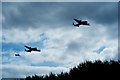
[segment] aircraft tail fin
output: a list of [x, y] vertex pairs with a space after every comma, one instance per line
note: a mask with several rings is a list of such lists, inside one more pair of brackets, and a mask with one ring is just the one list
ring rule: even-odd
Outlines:
[[25, 51], [27, 52], [26, 48]]
[[75, 26], [74, 22], [73, 25]]
[[79, 27], [79, 24], [74, 24], [73, 22], [73, 25]]
[[27, 50], [25, 49], [26, 52], [31, 52], [31, 50]]

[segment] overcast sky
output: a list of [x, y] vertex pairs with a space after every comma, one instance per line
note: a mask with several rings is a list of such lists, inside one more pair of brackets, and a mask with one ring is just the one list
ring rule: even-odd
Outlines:
[[[10, 3], [5, 2], [7, 3], [2, 3], [2, 67], [3, 65], [2, 71], [3, 69], [2, 77], [24, 77], [30, 75], [37, 74], [41, 75], [43, 74], [47, 74], [51, 72], [55, 73], [59, 73], [62, 71], [67, 72], [65, 71], [69, 71], [69, 68], [71, 68], [78, 65], [78, 64], [87, 60], [92, 60], [90, 61], [98, 60], [102, 60], [102, 61], [111, 59], [116, 60], [118, 59], [118, 4], [115, 2], [80, 2], [65, 2], [67, 3], [61, 2], [58, 3], [54, 2], [47, 2], [49, 3], [44, 2], [24, 3], [25, 2], [17, 3], [18, 2]], [[91, 26], [84, 26], [82, 25], [78, 28], [77, 28], [71, 24], [74, 22], [74, 18], [80, 19], [83, 20], [87, 20], [90, 25]], [[24, 45], [28, 45], [32, 47], [36, 47], [42, 51], [40, 52], [36, 52], [28, 53], [24, 51]], [[18, 53], [22, 56], [19, 57], [15, 56], [14, 55]]]

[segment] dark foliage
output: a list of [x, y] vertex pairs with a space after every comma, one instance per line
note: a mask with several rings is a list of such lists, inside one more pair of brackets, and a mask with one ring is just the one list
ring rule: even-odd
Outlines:
[[72, 68], [69, 72], [70, 73], [64, 72], [66, 73], [61, 72], [60, 74], [56, 74], [56, 75], [52, 73], [51, 73], [48, 75], [43, 76], [39, 76], [35, 75], [31, 77], [30, 76], [26, 77], [26, 79], [24, 80], [75, 80], [90, 79], [97, 79], [95, 80], [100, 79], [108, 78], [117, 79], [119, 76], [118, 75], [120, 71], [120, 61], [116, 61], [110, 60], [112, 61], [107, 62], [109, 61], [101, 62], [103, 61], [94, 61], [96, 62], [87, 61], [84, 63], [79, 64], [77, 67]]

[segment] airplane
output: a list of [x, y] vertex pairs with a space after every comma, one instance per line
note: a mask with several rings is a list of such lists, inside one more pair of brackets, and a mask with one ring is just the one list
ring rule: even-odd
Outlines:
[[73, 22], [73, 25], [79, 27], [79, 25], [88, 25], [89, 27], [90, 24], [86, 22], [88, 21], [77, 20], [79, 19], [73, 19], [79, 24], [74, 24]]
[[20, 54], [15, 54], [15, 56], [20, 56]]
[[26, 47], [28, 50], [25, 49], [26, 52], [36, 51], [40, 52], [41, 50], [36, 49], [38, 48], [32, 48], [27, 46], [23, 46]]

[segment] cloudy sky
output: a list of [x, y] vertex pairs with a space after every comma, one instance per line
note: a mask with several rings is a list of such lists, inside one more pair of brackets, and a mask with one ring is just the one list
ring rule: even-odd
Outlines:
[[[102, 61], [111, 59], [116, 60], [118, 59], [118, 3], [116, 2], [65, 2], [58, 2], [60, 3], [52, 2], [25, 2], [10, 2], [12, 3], [7, 2], [3, 2], [2, 5], [2, 77], [10, 78], [13, 77], [25, 77], [29, 75], [38, 74], [38, 75], [49, 74], [50, 72], [57, 73], [69, 71], [69, 69], [73, 67], [78, 65], [78, 64], [87, 60], [92, 60], [90, 61], [98, 60], [102, 60]], [[74, 22], [74, 18], [80, 19], [83, 20], [87, 20], [90, 24], [90, 26], [85, 26], [81, 25], [78, 29], [71, 24]], [[29, 53], [24, 51], [24, 45], [28, 45], [32, 47], [36, 47], [42, 51], [40, 52], [35, 52]], [[15, 56], [15, 54], [20, 54], [20, 56]]]

